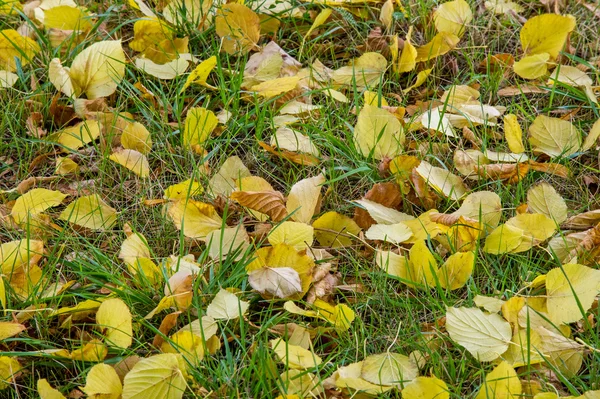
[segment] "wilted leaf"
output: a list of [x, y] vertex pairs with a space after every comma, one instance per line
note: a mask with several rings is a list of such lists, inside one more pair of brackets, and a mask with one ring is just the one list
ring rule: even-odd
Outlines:
[[446, 316], [446, 328], [451, 338], [470, 352], [476, 358], [480, 361], [492, 361], [496, 359], [507, 350], [512, 337], [512, 330], [510, 324], [497, 314], [487, 314], [476, 308], [456, 308], [452, 307], [447, 309]]

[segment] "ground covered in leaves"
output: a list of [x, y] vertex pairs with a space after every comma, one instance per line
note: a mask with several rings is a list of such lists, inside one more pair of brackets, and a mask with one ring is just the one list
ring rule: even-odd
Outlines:
[[597, 296], [600, 289], [600, 177], [598, 151], [600, 132], [600, 6], [584, 0], [458, 0], [358, 1], [352, 0], [220, 2], [208, 0], [152, 0], [142, 1], [5, 0], [0, 2], [0, 392], [2, 398], [367, 398], [600, 398], [600, 328]]

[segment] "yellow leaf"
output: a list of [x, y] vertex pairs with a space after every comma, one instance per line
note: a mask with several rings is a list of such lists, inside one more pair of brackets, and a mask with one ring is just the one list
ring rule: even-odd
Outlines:
[[387, 60], [381, 54], [373, 52], [369, 52], [352, 61], [351, 65], [342, 67], [336, 70], [331, 73], [331, 79], [334, 84], [338, 86], [346, 86], [362, 88], [373, 86], [379, 84], [382, 77], [387, 67]]
[[47, 381], [46, 379], [39, 379], [37, 382], [37, 392], [41, 399], [66, 399], [64, 395], [61, 394], [58, 390], [53, 388]]
[[94, 362], [98, 362], [104, 360], [108, 353], [108, 349], [100, 340], [95, 339], [90, 341], [80, 348], [72, 351], [69, 357], [73, 360]]
[[192, 179], [187, 180], [170, 186], [166, 189], [164, 193], [163, 198], [171, 200], [189, 199], [189, 198], [197, 196], [203, 193], [204, 191], [203, 187], [199, 183]]
[[433, 14], [434, 22], [436, 28], [439, 33], [444, 32], [453, 34], [459, 37], [464, 33], [466, 25], [472, 21], [473, 15], [469, 5], [465, 0], [454, 0], [441, 4]]
[[182, 93], [192, 84], [197, 84], [206, 87], [214, 89], [216, 88], [212, 86], [207, 83], [208, 77], [212, 70], [216, 67], [217, 63], [217, 56], [212, 56], [207, 59], [201, 62], [190, 74], [187, 78], [185, 83], [180, 91]]
[[422, 161], [415, 170], [435, 191], [451, 199], [458, 200], [467, 194], [467, 189], [460, 177], [455, 175], [444, 169], [437, 167], [435, 167], [427, 162]]
[[293, 247], [298, 251], [309, 248], [311, 247], [314, 240], [314, 228], [308, 224], [288, 221], [285, 221], [274, 227], [270, 232], [268, 236], [268, 240], [271, 245], [274, 246], [278, 244], [286, 244]]
[[301, 78], [300, 76], [296, 75], [297, 76], [282, 77], [267, 81], [261, 83], [257, 85], [251, 87], [250, 90], [256, 92], [260, 96], [268, 99], [284, 93], [286, 93], [295, 89]]
[[460, 38], [452, 33], [444, 32], [440, 32], [428, 43], [423, 46], [416, 49], [417, 51], [416, 62], [425, 62], [447, 53], [451, 50], [454, 49], [460, 40]]
[[532, 365], [544, 362], [543, 354], [541, 354], [537, 351], [542, 347], [541, 337], [535, 330], [521, 329], [514, 334], [508, 350], [503, 354], [502, 358], [514, 368], [528, 365]]
[[22, 368], [19, 362], [13, 357], [4, 356], [0, 356], [0, 390], [4, 389], [14, 382], [15, 377], [19, 372]]
[[472, 193], [467, 196], [458, 210], [452, 213], [453, 216], [462, 216], [471, 219], [477, 220], [483, 223], [483, 228], [494, 228], [498, 225], [502, 215], [502, 205], [500, 197], [495, 193], [488, 191], [481, 191]]
[[183, 330], [177, 332], [170, 337], [170, 342], [165, 342], [160, 346], [163, 353], [180, 353], [190, 363], [197, 366], [204, 357], [204, 348], [205, 342], [202, 337], [195, 334], [188, 330]]
[[428, 110], [422, 114], [420, 122], [424, 128], [437, 131], [447, 136], [452, 137], [457, 137], [455, 131], [447, 114], [439, 109], [441, 108], [433, 108], [435, 109]]
[[76, 96], [85, 93], [88, 99], [92, 99], [108, 96], [115, 92], [117, 86], [124, 76], [126, 59], [121, 44], [121, 40], [106, 40], [101, 42], [95, 43], [85, 49], [76, 56], [68, 72], [74, 87]]
[[565, 44], [568, 34], [574, 30], [576, 24], [576, 20], [572, 15], [542, 14], [531, 18], [526, 22], [521, 30], [520, 35], [521, 43], [525, 54], [529, 55], [547, 53], [552, 59], [556, 59]]
[[109, 159], [125, 167], [133, 172], [137, 175], [143, 178], [149, 177], [150, 170], [148, 161], [145, 155], [135, 150], [129, 149], [122, 149], [114, 152], [109, 156]]
[[77, 173], [79, 170], [79, 166], [76, 162], [69, 158], [65, 157], [56, 157], [56, 166], [55, 173], [59, 175], [64, 176]]
[[215, 29], [217, 34], [222, 40], [222, 47], [228, 54], [243, 53], [247, 53], [257, 45], [260, 35], [260, 20], [257, 14], [244, 5], [237, 3], [230, 3], [224, 5], [218, 9], [215, 21]]
[[527, 193], [527, 204], [529, 209], [534, 212], [544, 214], [559, 224], [563, 222], [567, 219], [567, 213], [568, 209], [565, 201], [550, 184], [543, 182], [529, 189]]
[[79, 7], [72, 7], [68, 5], [60, 5], [56, 7], [53, 7], [44, 11], [44, 18], [43, 23], [45, 28], [51, 28], [63, 30], [88, 31], [92, 28], [92, 22], [91, 15], [86, 10]]
[[582, 146], [582, 151], [587, 151], [591, 149], [596, 143], [596, 142], [600, 136], [600, 119], [598, 119], [594, 124], [590, 130], [590, 131], [586, 137], [584, 142]]
[[275, 147], [289, 151], [307, 153], [319, 157], [319, 151], [312, 142], [310, 138], [295, 130], [285, 127], [279, 127], [271, 139], [270, 144]]
[[119, 348], [125, 349], [132, 345], [132, 317], [128, 306], [121, 300], [117, 298], [113, 298], [105, 301], [100, 305], [96, 315], [96, 324], [105, 331], [106, 341]]
[[517, 249], [525, 239], [525, 234], [523, 230], [518, 228], [512, 227], [508, 225], [503, 225], [498, 227], [487, 236], [483, 250], [488, 253], [495, 254], [511, 253]]
[[25, 266], [32, 266], [38, 263], [44, 252], [44, 245], [43, 241], [24, 239], [22, 240], [11, 241], [0, 245], [0, 258], [1, 274], [9, 275]]
[[553, 269], [547, 273], [546, 281], [547, 301], [548, 314], [551, 321], [557, 325], [570, 323], [578, 321], [584, 317], [586, 312], [590, 309], [594, 300], [600, 289], [600, 271], [582, 265], [574, 264], [568, 264], [558, 268]]
[[536, 240], [543, 241], [551, 237], [557, 229], [556, 222], [543, 214], [533, 214], [525, 213], [516, 216], [510, 219], [506, 223], [507, 226], [518, 228], [523, 230], [526, 235]]
[[98, 121], [90, 121], [84, 121], [77, 124], [63, 129], [49, 136], [48, 140], [60, 144], [65, 152], [70, 151], [74, 151], [97, 139], [99, 137], [102, 126]]
[[489, 0], [484, 2], [485, 8], [489, 10], [493, 10], [495, 14], [507, 14], [511, 12], [520, 13], [524, 11], [524, 8], [520, 5], [511, 1], [507, 0]]
[[407, 93], [413, 89], [421, 86], [425, 82], [427, 78], [431, 73], [433, 69], [434, 68], [430, 68], [419, 72], [417, 75], [415, 83], [407, 88], [403, 90], [403, 93]]
[[249, 307], [249, 303], [241, 300], [234, 294], [222, 288], [207, 307], [206, 314], [216, 320], [233, 320], [242, 317], [247, 311]]
[[96, 194], [92, 195], [81, 197], [69, 204], [61, 214], [59, 218], [73, 224], [93, 230], [105, 230], [109, 229], [115, 224], [117, 214], [116, 210], [107, 204]]
[[401, 223], [391, 224], [392, 225], [380, 224], [373, 224], [365, 233], [365, 237], [370, 240], [379, 240], [389, 242], [397, 245], [406, 241], [413, 236], [413, 231], [405, 224]]
[[439, 282], [441, 287], [453, 290], [463, 287], [466, 283], [471, 275], [474, 267], [475, 260], [475, 256], [473, 252], [457, 252], [449, 257], [443, 265], [442, 265], [437, 273]]
[[0, 70], [0, 88], [10, 88], [16, 83], [18, 79], [18, 75], [8, 71]]
[[191, 54], [188, 53], [184, 54], [180, 54], [179, 57], [163, 64], [159, 64], [148, 58], [141, 57], [136, 59], [135, 62], [136, 67], [148, 74], [157, 78], [165, 80], [171, 80], [183, 74], [187, 70], [192, 59]]
[[396, 385], [401, 386], [406, 383], [415, 379], [418, 374], [418, 369], [416, 365], [410, 361], [408, 357], [402, 354], [390, 352], [377, 354], [366, 357], [362, 362], [361, 377], [368, 382], [379, 385]]
[[393, 0], [387, 0], [383, 5], [381, 8], [380, 13], [379, 19], [383, 25], [387, 30], [391, 29], [393, 22], [394, 4]]
[[207, 204], [197, 201], [181, 199], [167, 205], [167, 213], [179, 231], [183, 230], [185, 236], [191, 238], [204, 239], [210, 232], [221, 228], [223, 223], [221, 219], [212, 205]]
[[534, 54], [523, 57], [522, 59], [514, 63], [513, 68], [515, 73], [519, 76], [526, 79], [536, 79], [546, 75], [548, 72], [548, 63], [551, 56], [547, 53], [541, 53], [539, 54]]
[[522, 389], [521, 383], [514, 369], [506, 362], [502, 362], [491, 371], [491, 372], [486, 375], [485, 381], [475, 399], [517, 399], [521, 397]]
[[[251, 175], [247, 167], [245, 166], [240, 158], [236, 156], [233, 156], [226, 159], [219, 170], [210, 178], [209, 185], [210, 190], [214, 196], [220, 195], [229, 196], [234, 189], [240, 187], [239, 181], [243, 178], [248, 177]], [[271, 189], [273, 188], [269, 185]]]
[[16, 200], [11, 211], [11, 215], [17, 224], [27, 223], [29, 217], [34, 217], [49, 208], [60, 205], [67, 195], [59, 191], [36, 188], [24, 194]]
[[187, 147], [199, 146], [202, 147], [209, 138], [216, 127], [218, 123], [218, 119], [213, 112], [201, 107], [190, 108], [187, 114], [185, 122], [185, 127], [183, 137], [183, 145]]
[[423, 240], [418, 240], [411, 248], [409, 252], [408, 270], [409, 274], [407, 277], [409, 281], [416, 283], [414, 284], [407, 284], [407, 285], [416, 287], [423, 285], [430, 287], [435, 285], [435, 276], [438, 271], [437, 261]]
[[353, 201], [358, 204], [367, 211], [372, 218], [379, 224], [391, 225], [407, 221], [414, 220], [414, 217], [391, 208], [386, 207], [376, 202], [364, 199], [360, 200]]
[[297, 395], [301, 398], [314, 397], [319, 397], [324, 391], [321, 383], [320, 378], [311, 373], [305, 371], [303, 370], [292, 369], [284, 371], [279, 377], [277, 381], [281, 381], [281, 385], [280, 389], [288, 394], [286, 399], [294, 399], [293, 395]]
[[237, 227], [224, 228], [210, 232], [207, 236], [206, 241], [208, 245], [208, 252], [210, 257], [215, 260], [224, 260], [230, 253], [235, 255], [234, 259], [237, 260], [243, 257], [247, 248], [249, 247], [249, 238], [244, 226], [235, 226]]
[[187, 385], [185, 380], [187, 375], [185, 362], [181, 355], [169, 354], [159, 354], [139, 361], [134, 366], [125, 376], [123, 383], [122, 399], [144, 399], [151, 398], [174, 399], [181, 399], [186, 389]]
[[291, 189], [286, 204], [286, 209], [292, 220], [309, 224], [320, 202], [322, 185], [326, 180], [322, 173], [314, 177], [301, 180], [294, 184]]
[[161, 42], [166, 39], [172, 39], [175, 33], [165, 24], [156, 18], [144, 18], [135, 22], [133, 27], [134, 39], [129, 43], [129, 47], [133, 50], [139, 52], [143, 52], [150, 46]]
[[400, 154], [405, 138], [402, 125], [398, 119], [388, 111], [379, 108], [375, 106], [365, 104], [359, 113], [353, 136], [356, 148], [363, 156], [367, 157], [371, 156], [378, 160], [385, 158], [385, 157], [392, 158]]
[[319, 27], [325, 23], [330, 16], [332, 14], [333, 10], [332, 8], [324, 8], [324, 9], [320, 11], [318, 15], [315, 18], [313, 23], [305, 35], [303, 39], [304, 40], [309, 37], [312, 32]]
[[376, 254], [376, 264], [387, 273], [393, 276], [398, 277], [404, 280], [410, 280], [409, 275], [409, 267], [408, 260], [405, 256], [399, 255], [391, 251], [384, 251], [378, 250]]
[[149, 154], [152, 148], [152, 141], [150, 133], [145, 126], [137, 122], [129, 123], [123, 131], [121, 135], [121, 145], [126, 149], [135, 150], [142, 154]]
[[581, 144], [581, 134], [571, 122], [557, 118], [550, 117], [543, 115], [538, 115], [529, 128], [529, 142], [533, 147], [533, 151], [539, 153], [545, 153], [551, 157], [568, 156], [573, 154], [580, 150]]
[[4, 278], [1, 274], [0, 276], [0, 306], [2, 309], [6, 309], [6, 298], [7, 300], [6, 293], [6, 288]]
[[255, 259], [245, 267], [249, 275], [249, 282], [252, 287], [263, 294], [283, 298], [300, 299], [306, 294], [312, 281], [312, 274], [314, 266], [314, 262], [310, 257], [303, 253], [298, 252], [294, 247], [286, 244], [278, 244], [271, 247], [266, 247], [258, 249], [255, 254]]
[[500, 312], [505, 301], [497, 298], [478, 295], [476, 295], [473, 300], [476, 305], [483, 308], [487, 311], [491, 313], [496, 313]]
[[448, 388], [445, 382], [434, 376], [430, 377], [418, 377], [404, 386], [402, 393], [402, 397], [405, 399], [449, 399], [450, 397]]
[[509, 149], [514, 153], [520, 154], [524, 152], [525, 150], [522, 139], [522, 130], [517, 120], [516, 115], [512, 114], [508, 114], [504, 116], [504, 128], [505, 138], [507, 142]]
[[133, 233], [123, 241], [118, 257], [126, 262], [130, 262], [135, 260], [137, 258], [150, 258], [151, 256], [150, 248], [148, 246], [146, 238], [140, 233]]
[[122, 386], [121, 381], [114, 368], [106, 364], [97, 364], [91, 368], [86, 378], [86, 385], [80, 389], [91, 399], [117, 399], [121, 398], [122, 390]]
[[334, 248], [348, 246], [352, 245], [352, 238], [347, 235], [355, 236], [359, 233], [361, 229], [353, 220], [346, 216], [333, 211], [324, 214], [312, 223], [315, 230], [315, 235], [317, 240], [321, 245]]
[[0, 70], [6, 70], [10, 72], [13, 72], [17, 70], [17, 63], [14, 58], [19, 60], [20, 65], [25, 66], [30, 63], [32, 59], [40, 50], [40, 46], [34, 41], [28, 37], [20, 35], [16, 30], [10, 29], [0, 30]]
[[410, 26], [405, 40], [403, 49], [397, 64], [397, 73], [403, 73], [411, 71], [416, 67], [417, 50], [411, 42], [411, 39], [413, 27]]
[[446, 328], [451, 338], [470, 352], [479, 361], [486, 362], [495, 360], [507, 350], [512, 337], [512, 330], [510, 324], [497, 314], [487, 314], [476, 308], [467, 308], [463, 307], [457, 308], [452, 307], [447, 309], [446, 316]]
[[10, 322], [0, 322], [0, 341], [2, 341], [13, 336], [17, 335], [27, 328], [23, 325], [18, 323]]
[[299, 346], [290, 344], [279, 338], [270, 341], [270, 345], [273, 350], [279, 359], [281, 363], [283, 363], [286, 368], [297, 369], [307, 369], [316, 367], [322, 363], [322, 359], [312, 352]]
[[181, 27], [185, 26], [189, 24], [195, 29], [203, 30], [206, 26], [206, 20], [210, 19], [209, 12], [213, 4], [213, 0], [172, 0], [163, 8], [163, 16], [167, 21], [176, 26]]

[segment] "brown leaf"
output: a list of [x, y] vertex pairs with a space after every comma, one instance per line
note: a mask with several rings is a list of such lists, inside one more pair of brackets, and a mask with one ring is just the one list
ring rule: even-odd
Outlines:
[[525, 176], [529, 171], [529, 165], [526, 163], [499, 163], [497, 164], [478, 165], [476, 168], [477, 173], [482, 177], [490, 179], [508, 180], [509, 183], [517, 182]]
[[153, 340], [152, 344], [155, 348], [159, 348], [164, 341], [164, 336], [167, 336], [170, 330], [177, 324], [177, 320], [179, 316], [182, 312], [178, 311], [169, 314], [165, 316], [161, 323], [159, 327], [159, 333], [156, 334]]
[[462, 131], [463, 135], [464, 138], [472, 144], [475, 149], [478, 149], [482, 147], [483, 143], [481, 139], [480, 138], [476, 136], [474, 132], [466, 126], [464, 126]]
[[60, 93], [54, 96], [54, 97], [50, 105], [50, 114], [52, 118], [53, 124], [58, 127], [62, 127], [68, 124], [77, 120], [78, 118], [73, 107], [60, 105], [58, 101], [60, 97]]
[[268, 152], [272, 154], [288, 160], [295, 163], [305, 166], [315, 166], [319, 165], [321, 161], [319, 159], [312, 155], [304, 153], [298, 153], [276, 148], [264, 142], [259, 141], [259, 145]]
[[277, 191], [236, 191], [231, 194], [230, 198], [234, 200], [243, 206], [267, 215], [275, 222], [280, 221], [287, 216], [287, 212], [283, 195]]
[[564, 178], [568, 178], [570, 175], [570, 170], [566, 166], [554, 163], [541, 163], [529, 160], [531, 161], [528, 162], [531, 169], [537, 171], [547, 173]]
[[44, 123], [43, 119], [43, 115], [39, 112], [32, 112], [29, 116], [26, 121], [26, 125], [27, 133], [31, 136], [36, 138], [40, 138], [44, 137], [48, 132], [42, 127]]
[[579, 230], [587, 229], [594, 226], [600, 222], [600, 209], [578, 214], [569, 218], [560, 226], [564, 229], [568, 229]]
[[515, 61], [514, 56], [508, 53], [500, 53], [498, 54], [488, 55], [485, 60], [481, 61], [478, 67], [479, 72], [484, 72], [488, 71], [488, 67], [490, 72], [497, 72], [512, 67]]
[[517, 96], [523, 94], [536, 94], [545, 93], [545, 90], [541, 89], [536, 86], [530, 85], [521, 85], [517, 87], [513, 86], [506, 87], [498, 90], [497, 95], [501, 97], [508, 97]]
[[[398, 185], [392, 182], [388, 182], [384, 183], [377, 183], [368, 191], [362, 199], [364, 199], [376, 202], [389, 208], [397, 208], [402, 202], [402, 195]], [[366, 210], [358, 207], [355, 207], [354, 220], [362, 229], [367, 229], [376, 222], [369, 214]]]
[[438, 197], [423, 178], [416, 172], [416, 168], [411, 171], [410, 180], [414, 189], [414, 194], [412, 191], [409, 195], [409, 198], [414, 202], [423, 206], [427, 210], [436, 208]]

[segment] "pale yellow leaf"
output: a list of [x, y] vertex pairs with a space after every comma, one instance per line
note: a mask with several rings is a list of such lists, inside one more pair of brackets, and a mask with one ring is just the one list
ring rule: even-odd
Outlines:
[[547, 53], [541, 53], [524, 56], [521, 60], [514, 63], [513, 68], [515, 73], [519, 76], [526, 79], [536, 79], [546, 75], [548, 72], [548, 63], [550, 59], [550, 55]]
[[307, 369], [316, 367], [322, 363], [322, 359], [311, 351], [296, 345], [292, 345], [280, 338], [269, 341], [270, 345], [273, 350], [279, 359], [280, 362], [283, 363], [286, 368], [299, 369]]
[[467, 194], [467, 189], [460, 177], [455, 175], [444, 169], [432, 165], [425, 161], [421, 161], [419, 165], [415, 170], [435, 191], [451, 199], [458, 200]]
[[66, 399], [64, 395], [61, 394], [58, 390], [54, 388], [48, 383], [46, 379], [39, 379], [37, 382], [37, 392], [41, 399]]
[[511, 367], [508, 363], [503, 361], [487, 374], [483, 385], [475, 398], [476, 399], [516, 399], [521, 398], [522, 388], [521, 383], [513, 367]]
[[321, 193], [322, 185], [326, 180], [322, 173], [314, 177], [303, 179], [294, 184], [290, 190], [286, 204], [287, 213], [290, 215], [291, 219], [295, 221], [310, 224], [321, 198]]
[[164, 64], [158, 64], [150, 59], [141, 57], [136, 59], [135, 62], [136, 67], [148, 74], [157, 78], [165, 80], [171, 80], [183, 74], [188, 68], [191, 57], [181, 54], [180, 54], [179, 58], [174, 59]]
[[504, 320], [499, 314], [488, 314], [483, 312], [477, 308], [468, 308], [464, 307], [456, 308], [452, 307], [447, 309], [446, 316], [446, 328], [451, 338], [470, 352], [476, 358], [480, 361], [486, 362], [495, 360], [507, 350], [512, 337], [512, 329], [509, 323]]
[[551, 185], [545, 182], [542, 182], [528, 190], [527, 195], [527, 205], [530, 210], [536, 213], [541, 213], [547, 216], [559, 224], [563, 222], [567, 219], [567, 213], [568, 209], [564, 199], [562, 197]]
[[551, 157], [568, 156], [578, 152], [581, 146], [581, 134], [571, 122], [557, 118], [542, 115], [538, 115], [529, 129], [529, 142], [533, 147], [533, 152], [544, 153]]
[[248, 234], [243, 226], [238, 226], [236, 227], [230, 227], [212, 231], [207, 235], [206, 240], [208, 247], [210, 257], [215, 260], [222, 260], [227, 258], [229, 254], [235, 254], [233, 259], [237, 260], [244, 256], [246, 249], [250, 246]]
[[412, 230], [406, 225], [402, 223], [390, 224], [392, 225], [380, 224], [373, 224], [365, 233], [365, 237], [370, 240], [379, 240], [389, 242], [395, 244], [399, 244], [409, 239], [413, 234]]
[[40, 188], [36, 188], [24, 194], [17, 199], [11, 210], [11, 215], [14, 221], [18, 224], [26, 223], [30, 217], [34, 217], [39, 214], [52, 207], [60, 205], [67, 195], [59, 191]]
[[418, 367], [406, 356], [400, 353], [386, 352], [385, 353], [377, 354], [366, 357], [362, 362], [361, 377], [368, 382], [379, 385], [402, 385], [415, 379], [418, 374]]
[[208, 306], [206, 312], [207, 315], [212, 317], [216, 320], [230, 320], [237, 319], [244, 315], [247, 311], [249, 306], [249, 302], [242, 301], [234, 294], [222, 289], [221, 289]]
[[19, 76], [11, 72], [3, 70], [0, 70], [0, 88], [9, 88], [13, 86], [17, 81]]

